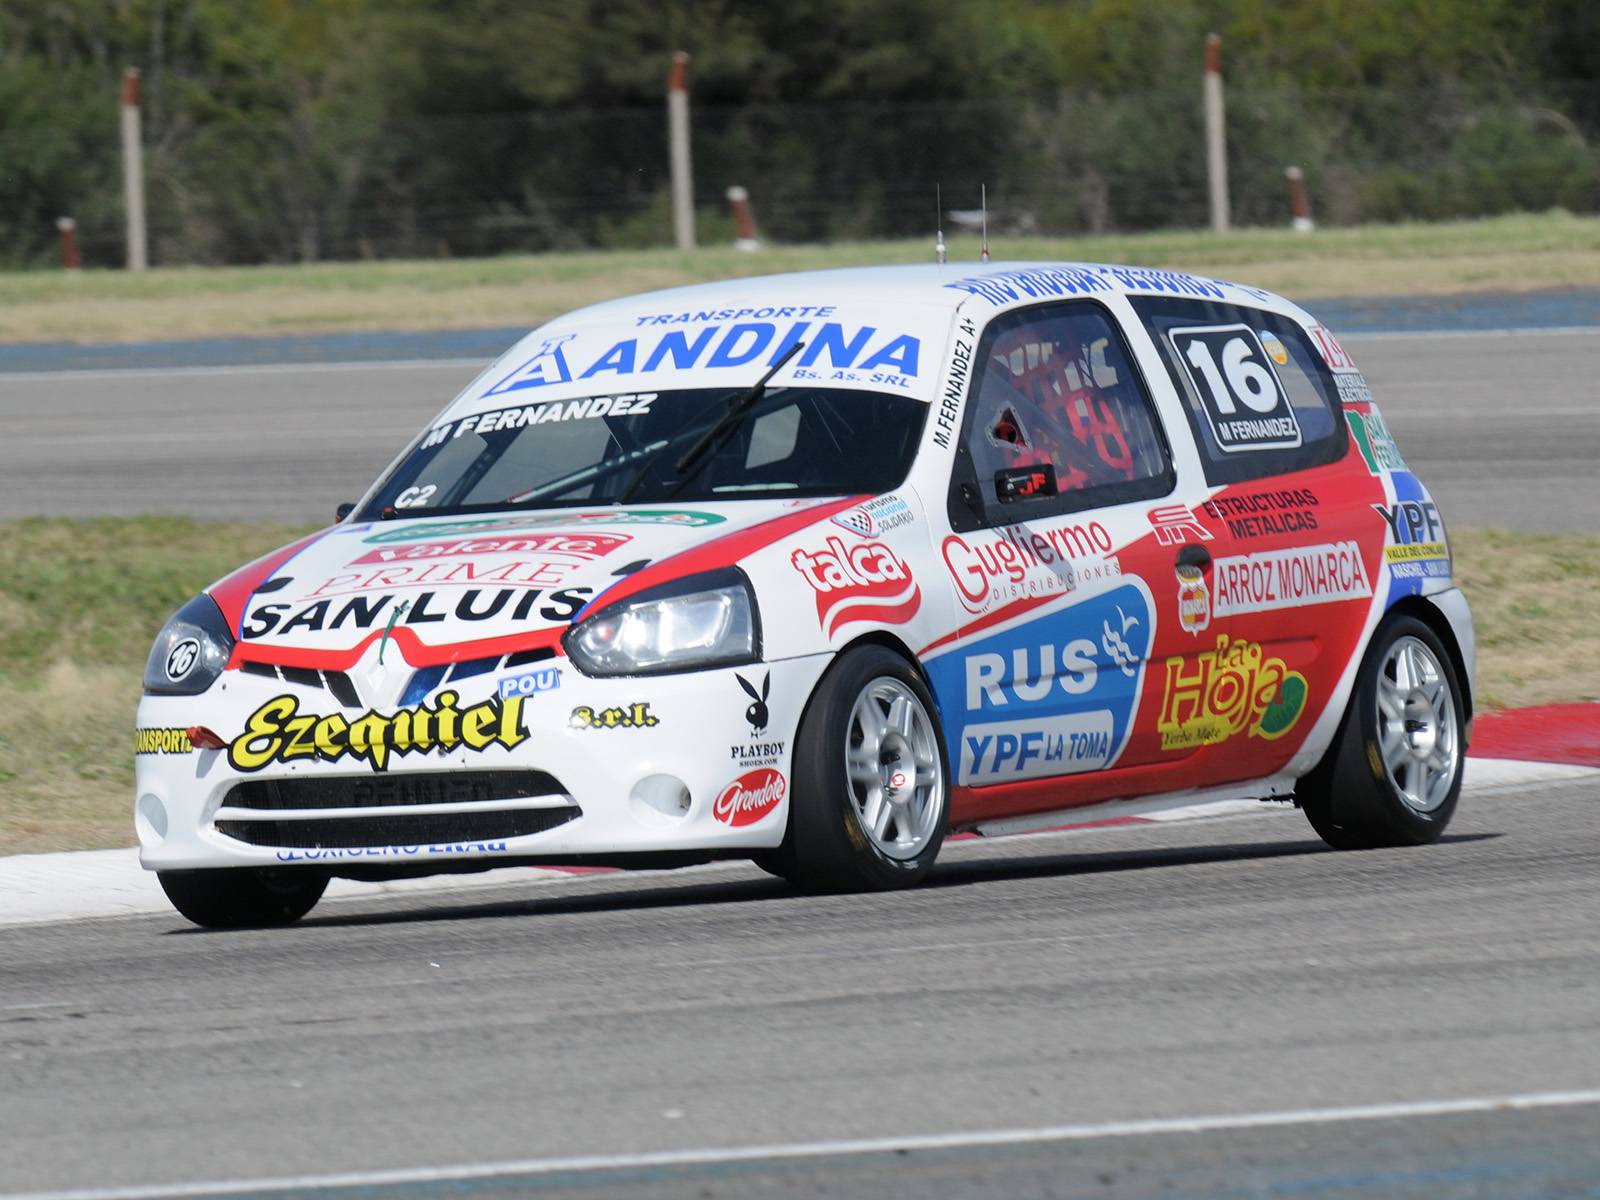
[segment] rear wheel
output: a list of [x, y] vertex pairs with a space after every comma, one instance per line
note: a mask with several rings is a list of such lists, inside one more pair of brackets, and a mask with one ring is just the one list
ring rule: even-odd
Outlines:
[[299, 920], [316, 905], [328, 885], [328, 876], [312, 870], [275, 868], [227, 868], [204, 870], [158, 872], [158, 882], [178, 912], [197, 925], [208, 928], [242, 928], [283, 926]]
[[1396, 616], [1382, 624], [1359, 671], [1353, 696], [1333, 745], [1323, 762], [1297, 786], [1296, 797], [1318, 834], [1334, 848], [1344, 849], [1423, 844], [1439, 837], [1454, 814], [1461, 786], [1465, 745], [1464, 710], [1459, 683], [1449, 654], [1431, 628], [1411, 616]]
[[914, 885], [927, 874], [941, 847], [949, 815], [944, 740], [929, 692], [907, 660], [882, 646], [863, 646], [845, 653], [822, 680], [797, 733], [788, 836], [781, 850], [761, 864], [809, 891], [883, 890]]

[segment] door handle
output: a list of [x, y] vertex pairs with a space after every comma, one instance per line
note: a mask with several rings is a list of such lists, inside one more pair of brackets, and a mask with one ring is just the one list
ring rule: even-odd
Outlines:
[[1181, 548], [1176, 557], [1176, 564], [1180, 567], [1194, 567], [1204, 571], [1210, 568], [1213, 560], [1211, 554], [1205, 547], [1195, 544], [1187, 544]]

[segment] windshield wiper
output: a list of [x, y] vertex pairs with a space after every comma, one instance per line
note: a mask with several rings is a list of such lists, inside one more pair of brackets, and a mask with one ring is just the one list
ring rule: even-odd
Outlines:
[[[673, 496], [693, 477], [684, 474], [721, 440], [725, 440], [746, 418], [763, 396], [770, 380], [791, 359], [804, 348], [805, 342], [796, 342], [787, 349], [761, 378], [748, 389], [731, 395], [727, 400], [727, 411], [673, 463], [674, 473], [681, 477]], [[639, 472], [614, 502], [619, 505], [628, 503], [655, 466], [666, 446], [649, 458]]]

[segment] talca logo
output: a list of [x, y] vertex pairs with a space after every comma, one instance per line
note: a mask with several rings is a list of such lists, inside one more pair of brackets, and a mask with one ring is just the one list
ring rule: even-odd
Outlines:
[[760, 820], [774, 810], [786, 794], [787, 784], [783, 775], [774, 769], [760, 769], [745, 773], [725, 787], [718, 795], [713, 804], [713, 816], [720, 822], [736, 827], [750, 825]]
[[962, 645], [929, 661], [928, 669], [958, 757], [959, 783], [978, 785], [1101, 769], [1115, 762], [1125, 744], [1141, 690], [1146, 658], [1154, 639], [1154, 610], [1143, 584], [1131, 580], [1098, 595], [1060, 606], [1043, 616]]
[[876, 541], [846, 544], [839, 537], [829, 536], [824, 550], [794, 550], [790, 561], [816, 593], [817, 618], [824, 633], [830, 638], [844, 625], [865, 620], [897, 625], [913, 617], [920, 607], [921, 593], [907, 566], [888, 545]]
[[1288, 668], [1282, 659], [1265, 656], [1261, 645], [1245, 641], [1231, 641], [1222, 634], [1215, 650], [1200, 654], [1190, 666], [1182, 657], [1167, 658], [1164, 696], [1158, 720], [1162, 751], [1187, 750], [1227, 740], [1241, 733], [1272, 740], [1290, 732], [1305, 709], [1308, 691], [1304, 676]]
[[229, 746], [229, 762], [237, 771], [255, 772], [272, 763], [306, 759], [339, 762], [348, 756], [366, 762], [379, 771], [387, 768], [391, 756], [454, 750], [461, 746], [478, 753], [496, 745], [510, 750], [528, 738], [522, 723], [523, 698], [492, 699], [463, 709], [458, 707], [458, 693], [449, 690], [439, 693], [431, 707], [426, 703], [384, 715], [371, 710], [351, 721], [338, 714], [323, 716], [299, 713], [298, 698], [286, 695], [269, 700], [248, 717], [244, 732]]

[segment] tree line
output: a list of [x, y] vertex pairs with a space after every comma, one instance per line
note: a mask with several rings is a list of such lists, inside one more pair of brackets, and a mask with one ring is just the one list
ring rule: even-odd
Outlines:
[[74, 215], [91, 265], [120, 262], [121, 196], [116, 114], [123, 67], [139, 67], [154, 262], [252, 262], [649, 244], [668, 242], [663, 91], [671, 51], [691, 52], [695, 168], [703, 238], [727, 234], [720, 192], [732, 182], [750, 187], [764, 235], [786, 240], [927, 234], [936, 181], [952, 207], [970, 207], [986, 182], [1000, 223], [1053, 234], [1202, 224], [1205, 220], [1198, 81], [1206, 32], [1222, 35], [1235, 218], [1250, 224], [1284, 219], [1283, 166], [1303, 165], [1321, 221], [1428, 218], [1550, 207], [1596, 209], [1600, 87], [1600, 6], [1589, 0], [815, 0], [801, 6], [715, 0], [0, 0], [0, 264], [52, 262], [56, 216]]

